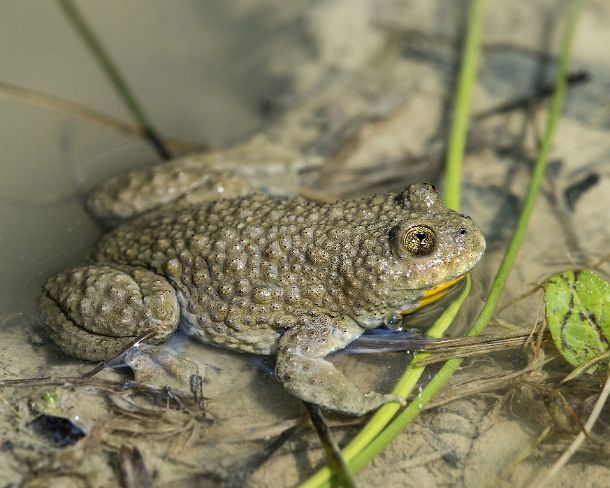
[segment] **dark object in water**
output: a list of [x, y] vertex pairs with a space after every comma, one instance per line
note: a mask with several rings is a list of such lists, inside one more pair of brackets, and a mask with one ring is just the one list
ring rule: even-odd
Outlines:
[[118, 465], [123, 486], [127, 488], [153, 488], [153, 481], [146, 467], [141, 453], [137, 447], [130, 447], [122, 445], [118, 454]]
[[[552, 95], [554, 90], [554, 83], [550, 83], [544, 85], [538, 89], [535, 93], [528, 95], [503, 103], [488, 110], [481, 112], [475, 116], [475, 121], [480, 121], [490, 116], [503, 113], [508, 113], [517, 110], [525, 109], [543, 101]], [[588, 71], [576, 71], [568, 74], [566, 80], [567, 87], [572, 87], [579, 84], [588, 83], [592, 77]]]
[[46, 439], [56, 447], [62, 448], [73, 445], [86, 435], [79, 427], [66, 418], [45, 414], [41, 414], [31, 421], [28, 425], [36, 434]]
[[0, 444], [0, 452], [4, 452], [13, 450], [15, 446], [15, 444], [10, 440], [6, 440]]
[[578, 200], [585, 193], [598, 183], [600, 178], [597, 173], [592, 173], [567, 187], [564, 191], [564, 196], [567, 205], [570, 210], [574, 210], [576, 204]]

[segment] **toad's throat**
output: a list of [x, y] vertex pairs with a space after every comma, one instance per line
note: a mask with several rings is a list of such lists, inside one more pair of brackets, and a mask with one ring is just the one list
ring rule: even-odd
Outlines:
[[465, 275], [462, 275], [455, 279], [444, 282], [424, 292], [421, 298], [415, 303], [406, 307], [401, 309], [399, 313], [402, 315], [406, 315], [414, 312], [438, 300], [445, 295], [459, 282], [463, 279]]

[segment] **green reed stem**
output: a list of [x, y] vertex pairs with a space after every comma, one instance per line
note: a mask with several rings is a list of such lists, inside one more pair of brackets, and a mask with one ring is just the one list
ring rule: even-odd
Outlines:
[[468, 26], [462, 56], [462, 62], [457, 84], [452, 115], [452, 121], [447, 150], [445, 174], [443, 185], [446, 207], [459, 211], [461, 195], [461, 175], [468, 128], [471, 102], [480, 55], [480, 48], [484, 17], [485, 0], [471, 0], [468, 17]]

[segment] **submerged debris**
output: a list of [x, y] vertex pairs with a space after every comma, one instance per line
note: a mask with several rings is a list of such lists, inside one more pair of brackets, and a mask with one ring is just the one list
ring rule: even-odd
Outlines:
[[123, 486], [127, 488], [149, 488], [153, 486], [152, 478], [147, 470], [141, 453], [137, 447], [129, 447], [122, 445], [118, 453], [118, 465]]
[[56, 447], [62, 448], [76, 444], [82, 438], [86, 435], [81, 428], [66, 418], [47, 414], [40, 414], [28, 424], [36, 434], [44, 438]]
[[585, 193], [596, 185], [600, 180], [599, 174], [595, 173], [591, 173], [582, 179], [572, 184], [564, 190], [564, 196], [567, 205], [570, 210], [574, 210], [577, 202]]

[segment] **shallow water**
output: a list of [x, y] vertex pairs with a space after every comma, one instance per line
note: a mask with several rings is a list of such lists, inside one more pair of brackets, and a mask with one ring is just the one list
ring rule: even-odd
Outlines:
[[[225, 2], [78, 2], [132, 84], [163, 136], [220, 148], [264, 129], [289, 147], [314, 149], [328, 158], [323, 168], [304, 177], [306, 186], [324, 194], [349, 195], [400, 188], [410, 181], [435, 179], [442, 159], [442, 143], [455, 56], [455, 37], [461, 16], [458, 7], [442, 2], [299, 1], [286, 6], [272, 0]], [[167, 347], [196, 363], [205, 380], [206, 413], [165, 409], [132, 392], [110, 390], [101, 383], [77, 388], [44, 384], [26, 388], [0, 388], [0, 485], [43, 479], [59, 484], [106, 486], [116, 479], [115, 463], [120, 444], [136, 445], [159, 486], [181, 486], [237, 480], [235, 473], [284, 430], [303, 423], [304, 409], [271, 378], [269, 362], [196, 344], [177, 334]], [[63, 357], [39, 331], [35, 304], [42, 282], [56, 271], [83, 261], [102, 231], [83, 209], [82, 196], [92, 185], [122, 169], [157, 162], [146, 143], [108, 129], [1, 98], [0, 241], [0, 380], [81, 374], [91, 366]], [[591, 1], [584, 14], [575, 48], [574, 67], [591, 73], [592, 81], [572, 89], [553, 149], [553, 161], [504, 300], [521, 294], [559, 268], [591, 266], [606, 255], [609, 247], [610, 63], [607, 58], [609, 6]], [[362, 486], [392, 483], [401, 486], [442, 486], [527, 485], [558, 456], [571, 436], [555, 428], [549, 440], [524, 462], [515, 462], [549, 422], [541, 392], [531, 385], [545, 373], [551, 381], [567, 370], [557, 358], [539, 374], [506, 390], [461, 399], [427, 412], [358, 477]], [[464, 331], [478, 310], [514, 221], [525, 188], [542, 113], [533, 119], [520, 111], [474, 123], [464, 175], [464, 210], [483, 226], [489, 241], [489, 252], [475, 271], [473, 295], [453, 333]], [[128, 120], [122, 106], [54, 4], [5, 0], [0, 26], [0, 80], [60, 97]], [[549, 77], [548, 50], [558, 35], [558, 1], [530, 2], [528, 8], [501, 1], [488, 12], [485, 49], [474, 104], [475, 114], [528, 93]], [[308, 430], [296, 434], [250, 477], [252, 486], [293, 486], [320, 466], [324, 457], [314, 434]], [[341, 355], [336, 361], [362, 388], [387, 390], [403, 370], [408, 358], [403, 354]], [[72, 418], [88, 435], [73, 447], [58, 452], [26, 426], [41, 411]], [[561, 482], [567, 487], [587, 478], [586, 486], [601, 486], [610, 472], [599, 456], [603, 445], [592, 444], [565, 469]], [[456, 381], [513, 371], [525, 366], [526, 354], [515, 351], [468, 361]], [[535, 295], [503, 312], [502, 319], [527, 329], [541, 317], [540, 299]], [[569, 208], [565, 199], [566, 190], [594, 173], [600, 179]], [[587, 402], [603, 378], [584, 382], [591, 390], [577, 402], [569, 390], [565, 394], [582, 420], [591, 409]], [[349, 439], [357, 429], [343, 418], [330, 416], [340, 443]], [[105, 371], [100, 378], [116, 380], [130, 377], [126, 371]]]

